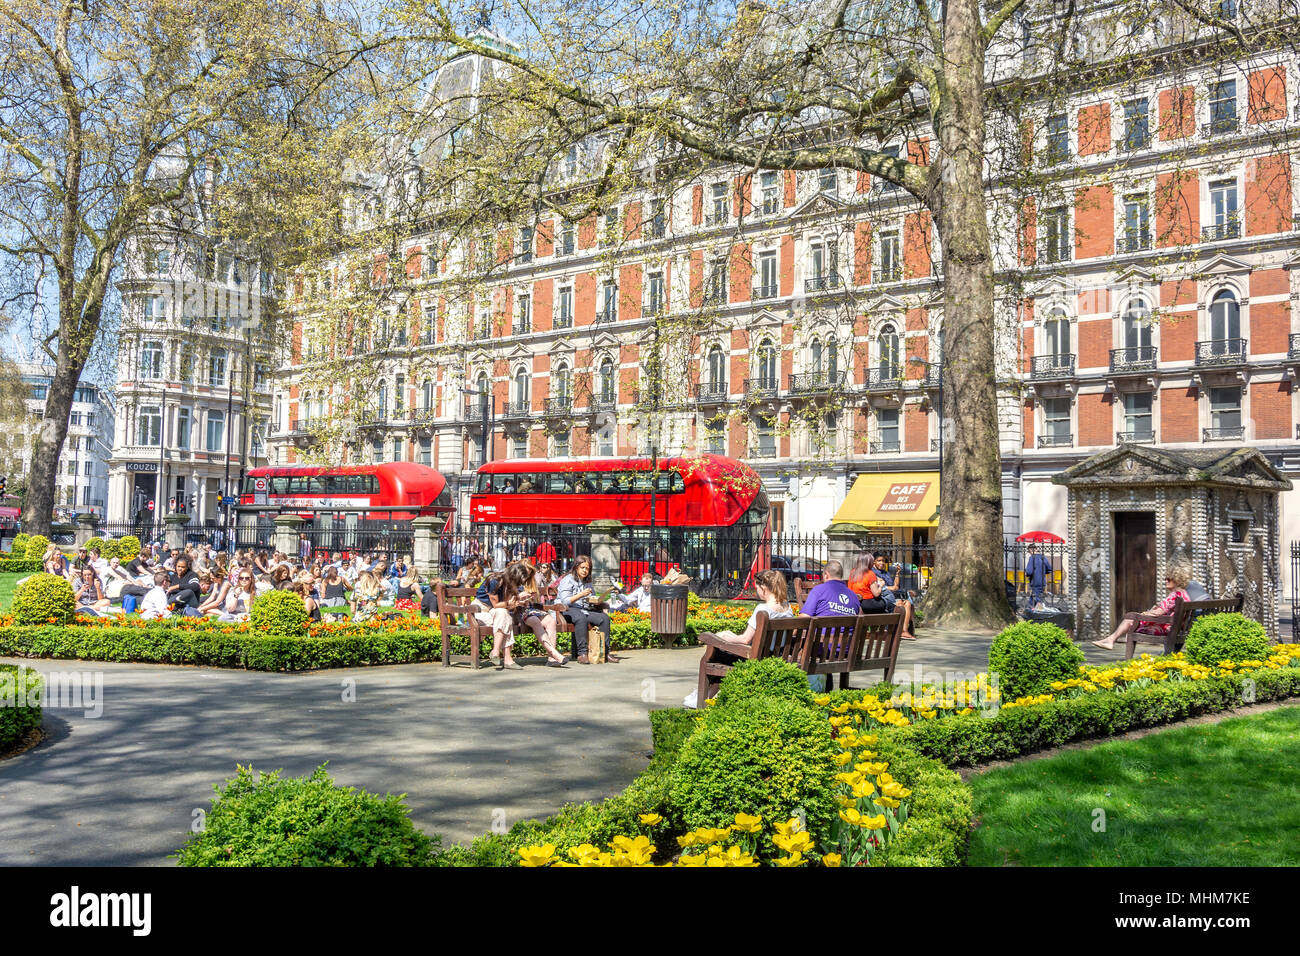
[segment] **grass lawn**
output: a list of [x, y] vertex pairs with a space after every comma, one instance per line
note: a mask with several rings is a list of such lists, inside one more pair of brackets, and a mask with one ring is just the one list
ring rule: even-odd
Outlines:
[[[1112, 742], [977, 775], [971, 779], [979, 825], [972, 835], [969, 865], [1086, 866], [1294, 866], [1300, 864], [1300, 804], [1294, 797], [1300, 786], [1300, 706], [1287, 706], [1262, 714], [1159, 732], [1137, 740]], [[1105, 810], [1105, 832], [1094, 832], [1095, 810]]]
[[13, 572], [0, 572], [0, 612], [7, 612], [10, 606], [17, 581], [29, 575], [27, 573]]

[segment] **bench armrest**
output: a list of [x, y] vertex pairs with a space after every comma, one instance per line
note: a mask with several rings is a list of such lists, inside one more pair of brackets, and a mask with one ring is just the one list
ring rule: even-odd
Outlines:
[[1166, 615], [1153, 615], [1143, 612], [1128, 612], [1123, 619], [1151, 623], [1173, 623], [1173, 617]]

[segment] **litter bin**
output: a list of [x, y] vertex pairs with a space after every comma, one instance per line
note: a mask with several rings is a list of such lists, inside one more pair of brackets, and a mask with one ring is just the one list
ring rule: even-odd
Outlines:
[[685, 585], [674, 585], [652, 584], [651, 589], [651, 630], [660, 636], [664, 646], [668, 647], [685, 632], [689, 588]]

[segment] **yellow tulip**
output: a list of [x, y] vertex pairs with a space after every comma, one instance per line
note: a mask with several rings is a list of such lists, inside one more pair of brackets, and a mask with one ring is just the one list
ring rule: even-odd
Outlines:
[[707, 858], [707, 854], [693, 854], [695, 855], [682, 854], [677, 861], [677, 866], [691, 866], [698, 867], [706, 865]]
[[841, 854], [835, 853], [827, 853], [822, 858], [822, 862], [825, 867], [841, 867], [842, 858]]
[[803, 865], [803, 853], [795, 852], [787, 856], [779, 857], [773, 861], [776, 866], [783, 867], [795, 867]]
[[797, 818], [792, 817], [786, 823], [774, 823], [774, 827], [780, 835], [788, 835], [802, 830], [803, 826], [802, 822]]
[[737, 813], [735, 816], [735, 822], [731, 828], [737, 831], [747, 833], [756, 833], [761, 829], [762, 819], [762, 815], [751, 815], [743, 813]]
[[642, 825], [649, 826], [654, 826], [662, 822], [663, 818], [659, 813], [639, 814], [639, 820]]
[[886, 825], [886, 817], [883, 814], [873, 817], [862, 816], [857, 824], [862, 828], [874, 830], [883, 829]]
[[589, 843], [585, 843], [573, 848], [568, 851], [569, 856], [575, 860], [582, 860], [596, 856], [601, 852], [599, 848]]
[[796, 833], [786, 834], [779, 834], [773, 837], [773, 843], [788, 854], [807, 852], [812, 849], [812, 838], [805, 830]]
[[882, 796], [875, 799], [875, 801], [878, 805], [890, 808], [897, 808], [900, 804], [900, 800], [888, 797]]
[[858, 825], [863, 817], [856, 808], [846, 808], [839, 811], [839, 816], [841, 820], [852, 825]]
[[555, 845], [550, 843], [538, 846], [521, 847], [517, 852], [521, 858], [521, 865], [527, 867], [542, 867], [550, 865], [555, 859]]

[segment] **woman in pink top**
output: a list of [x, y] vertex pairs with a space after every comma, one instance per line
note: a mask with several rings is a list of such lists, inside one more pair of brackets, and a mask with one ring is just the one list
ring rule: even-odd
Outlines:
[[[1172, 614], [1176, 601], [1180, 599], [1186, 602], [1190, 599], [1185, 589], [1190, 576], [1185, 566], [1173, 566], [1165, 578], [1167, 593], [1166, 597], [1146, 612], [1154, 616], [1167, 616]], [[1097, 647], [1109, 650], [1114, 648], [1116, 641], [1136, 629], [1137, 633], [1159, 636], [1164, 636], [1169, 633], [1171, 624], [1152, 621], [1137, 621], [1126, 619], [1119, 622], [1119, 626], [1106, 638], [1091, 642]]]

